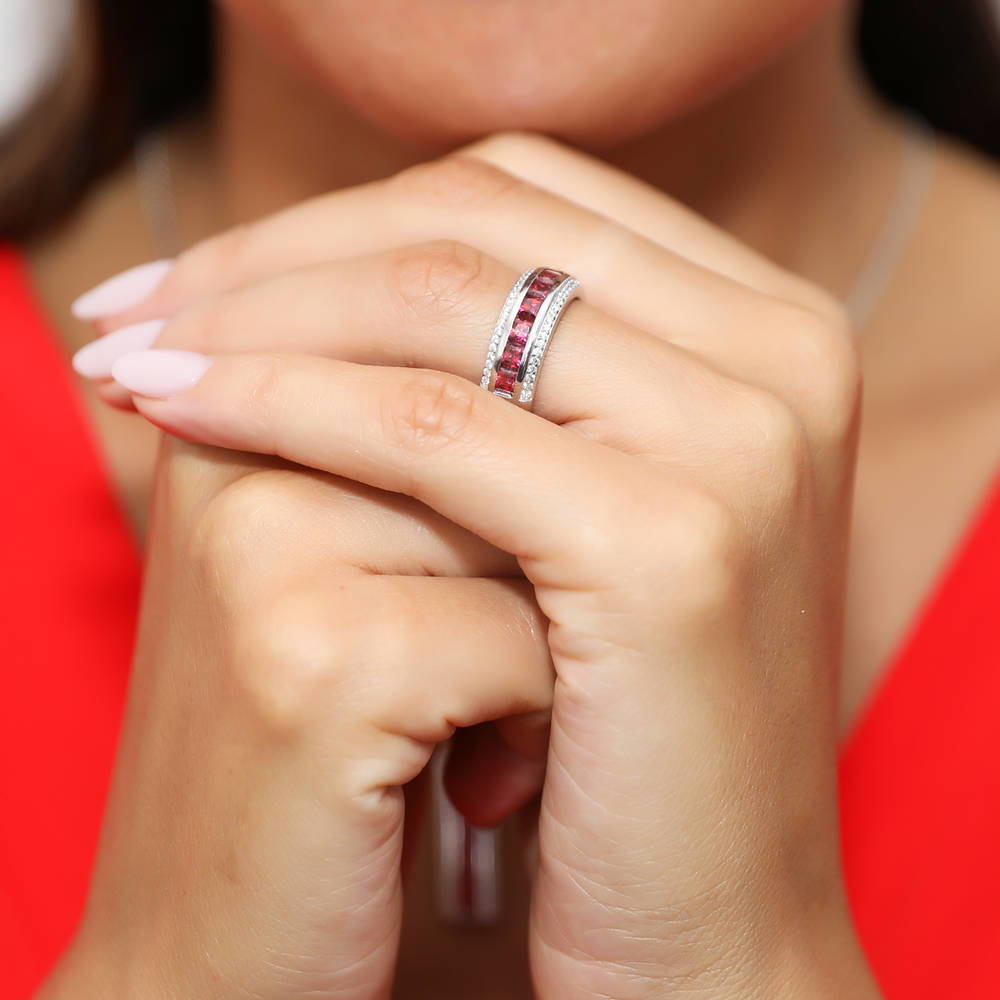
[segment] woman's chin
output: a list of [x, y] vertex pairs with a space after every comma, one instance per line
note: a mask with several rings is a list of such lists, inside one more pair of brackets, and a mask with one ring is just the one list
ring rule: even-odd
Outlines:
[[621, 93], [596, 83], [594, 79], [574, 81], [568, 88], [565, 79], [553, 80], [541, 74], [515, 85], [491, 85], [489, 81], [436, 79], [410, 82], [386, 81], [365, 73], [345, 75], [337, 74], [327, 85], [359, 118], [405, 142], [428, 147], [456, 146], [490, 134], [507, 131], [527, 131], [545, 134], [573, 145], [594, 150], [610, 147], [658, 128], [689, 104], [691, 95], [676, 87], [662, 87], [653, 98], [649, 94]]
[[567, 0], [547, 6], [514, 1], [497, 4], [434, 0], [419, 4], [387, 0], [220, 0], [234, 24], [247, 25], [265, 46], [283, 54], [287, 64], [310, 77], [360, 118], [403, 140], [426, 146], [456, 145], [495, 132], [514, 130], [541, 132], [581, 147], [608, 147], [650, 131], [705, 104], [765, 63], [835, 0], [707, 0], [694, 6], [677, 0], [624, 0], [618, 5], [599, 0]]

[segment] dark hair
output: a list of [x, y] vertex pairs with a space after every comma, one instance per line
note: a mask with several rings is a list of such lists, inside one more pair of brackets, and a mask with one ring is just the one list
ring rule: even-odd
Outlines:
[[12, 131], [0, 141], [0, 239], [24, 241], [60, 221], [74, 208], [90, 185], [129, 155], [138, 136], [193, 107], [205, 97], [210, 87], [213, 50], [211, 0], [88, 0], [80, 5], [80, 16], [62, 75]]
[[919, 114], [938, 130], [959, 137], [992, 157], [1000, 159], [1000, 32], [991, 0], [864, 0], [858, 26], [860, 57], [874, 86], [889, 102]]
[[[205, 98], [212, 83], [212, 0], [89, 0], [62, 77], [0, 144], [0, 238], [20, 240], [34, 236], [65, 216], [75, 206], [90, 185], [129, 154], [138, 135], [190, 109]], [[959, 137], [1000, 159], [1000, 37], [988, 0], [863, 0], [857, 27], [859, 55], [876, 89], [891, 103], [918, 113], [937, 129]]]

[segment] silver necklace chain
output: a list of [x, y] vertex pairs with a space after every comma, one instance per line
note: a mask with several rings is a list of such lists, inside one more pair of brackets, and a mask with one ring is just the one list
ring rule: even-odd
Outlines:
[[173, 258], [184, 247], [180, 232], [179, 217], [174, 191], [169, 143], [164, 133], [157, 129], [147, 133], [136, 142], [134, 149], [134, 165], [140, 206], [148, 232], [154, 244], [158, 256], [162, 258]]
[[898, 173], [895, 192], [866, 255], [859, 268], [851, 288], [843, 300], [855, 329], [863, 330], [883, 298], [910, 243], [930, 191], [936, 158], [936, 142], [933, 130], [917, 118], [908, 118], [904, 121], [902, 159]]

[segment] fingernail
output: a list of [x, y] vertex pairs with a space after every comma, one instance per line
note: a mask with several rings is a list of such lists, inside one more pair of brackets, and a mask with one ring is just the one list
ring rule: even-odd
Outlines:
[[171, 349], [137, 351], [120, 356], [111, 366], [111, 376], [120, 384], [133, 393], [156, 398], [168, 398], [184, 392], [194, 387], [212, 364], [212, 358], [196, 352]]
[[78, 350], [72, 358], [72, 365], [77, 373], [88, 378], [110, 378], [113, 363], [121, 356], [152, 347], [167, 321], [161, 319], [157, 319], [124, 327], [94, 340]]
[[174, 262], [169, 259], [163, 259], [136, 266], [114, 276], [77, 298], [70, 307], [73, 315], [82, 320], [90, 321], [121, 312], [142, 302], [161, 284]]

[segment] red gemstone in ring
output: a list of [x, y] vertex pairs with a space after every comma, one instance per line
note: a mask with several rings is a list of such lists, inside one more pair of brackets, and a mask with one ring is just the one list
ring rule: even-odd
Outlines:
[[534, 277], [524, 293], [502, 351], [493, 391], [512, 396], [523, 359], [523, 353], [543, 302], [552, 291], [567, 275], [563, 272], [549, 268], [542, 268]]
[[576, 296], [579, 282], [563, 271], [553, 268], [535, 268], [524, 272], [509, 293], [494, 329], [481, 381], [482, 387], [507, 399], [515, 399], [522, 406], [530, 405], [541, 360], [556, 324], [569, 301]]

